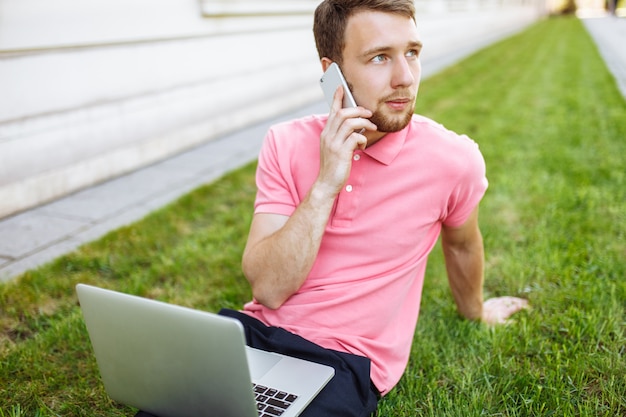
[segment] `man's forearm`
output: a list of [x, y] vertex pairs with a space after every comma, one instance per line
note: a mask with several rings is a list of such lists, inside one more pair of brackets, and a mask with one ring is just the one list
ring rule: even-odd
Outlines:
[[276, 309], [301, 287], [309, 273], [316, 259], [324, 232], [334, 203], [334, 196], [321, 187], [313, 186], [306, 197], [297, 208], [284, 225], [270, 235], [246, 247], [242, 263], [244, 273], [251, 284], [253, 295], [258, 302], [270, 308]]
[[475, 320], [481, 320], [483, 312], [483, 291], [484, 269], [484, 251], [481, 237], [479, 231], [475, 238], [468, 242], [460, 244], [447, 244], [444, 238], [443, 245], [447, 272], [451, 290], [460, 314], [468, 319]]

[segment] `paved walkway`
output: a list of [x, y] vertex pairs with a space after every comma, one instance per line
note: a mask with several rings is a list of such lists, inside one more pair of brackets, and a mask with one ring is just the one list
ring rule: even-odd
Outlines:
[[326, 111], [326, 103], [319, 102], [277, 119], [269, 120], [215, 140], [207, 144], [164, 161], [11, 217], [0, 220], [0, 282], [7, 281], [25, 271], [39, 266], [75, 249], [85, 243], [95, 240], [108, 232], [141, 219], [154, 210], [162, 207], [200, 186], [211, 182], [257, 157], [261, 142], [269, 126], [279, 120]]
[[[213, 181], [229, 171], [255, 159], [267, 128], [275, 122], [312, 113], [327, 112], [325, 103], [319, 102], [278, 118], [244, 129], [162, 162], [15, 216], [0, 220], [0, 281], [7, 281], [25, 271], [37, 267], [102, 236], [108, 232], [135, 221], [200, 186]], [[626, 95], [626, 49], [617, 45], [626, 38], [626, 19], [606, 18], [585, 20], [586, 26], [600, 45], [600, 49], [619, 82], [622, 92]], [[516, 30], [520, 30], [525, 24], [517, 28], [504, 28], [499, 31], [492, 31], [488, 38], [469, 40], [456, 49], [449, 49], [446, 53], [423, 58], [424, 77], [429, 76], [446, 66], [505, 36]], [[447, 39], [446, 31], [442, 29], [440, 43]]]
[[626, 18], [619, 18], [611, 16], [605, 16], [605, 17], [581, 19], [598, 46], [599, 51], [616, 80], [619, 89], [624, 97], [626, 97]]

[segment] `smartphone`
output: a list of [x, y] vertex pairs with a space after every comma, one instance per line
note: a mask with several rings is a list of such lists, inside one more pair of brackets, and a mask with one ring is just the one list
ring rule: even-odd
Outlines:
[[343, 100], [342, 107], [358, 107], [352, 95], [345, 79], [338, 65], [333, 62], [328, 68], [321, 78], [320, 80], [320, 84], [329, 107], [332, 106], [333, 98], [334, 94], [339, 86], [343, 86], [344, 95]]

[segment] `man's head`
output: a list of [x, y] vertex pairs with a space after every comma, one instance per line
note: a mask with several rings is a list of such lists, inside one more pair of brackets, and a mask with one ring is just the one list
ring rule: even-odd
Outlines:
[[368, 141], [386, 133], [402, 130], [410, 121], [413, 114], [421, 73], [419, 55], [422, 45], [417, 31], [412, 0], [325, 0], [318, 7], [315, 14], [314, 32], [323, 69], [325, 71], [332, 62], [336, 62], [341, 68], [357, 104], [372, 111], [373, 115], [370, 119], [378, 128], [377, 132], [367, 131]]
[[345, 44], [345, 32], [347, 25], [348, 19], [356, 13], [362, 11], [373, 11], [398, 14], [406, 17], [415, 20], [415, 13], [414, 0], [324, 0], [318, 6], [315, 12], [313, 29], [316, 45], [320, 59], [326, 57], [342, 66], [342, 55]]

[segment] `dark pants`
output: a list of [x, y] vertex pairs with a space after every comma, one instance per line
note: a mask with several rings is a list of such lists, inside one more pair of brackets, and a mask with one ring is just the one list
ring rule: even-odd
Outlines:
[[[275, 352], [331, 366], [335, 369], [335, 375], [300, 416], [304, 417], [369, 417], [376, 412], [379, 394], [371, 382], [370, 375], [371, 361], [364, 357], [323, 348], [299, 336], [277, 327], [268, 327], [261, 322], [238, 311], [223, 309], [219, 314], [237, 319], [244, 325], [246, 341], [249, 346], [263, 350]], [[150, 413], [140, 412], [134, 417], [151, 417]]]

